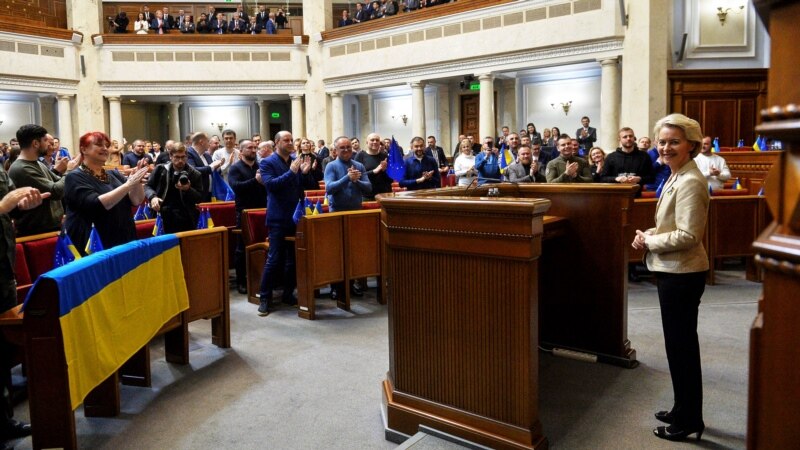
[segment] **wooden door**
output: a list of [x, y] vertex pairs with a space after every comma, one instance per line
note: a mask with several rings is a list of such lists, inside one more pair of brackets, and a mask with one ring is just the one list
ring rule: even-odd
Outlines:
[[461, 108], [460, 124], [461, 124], [460, 134], [467, 135], [472, 135], [478, 139], [480, 130], [479, 115], [480, 117], [479, 94], [473, 94], [471, 95], [464, 95], [460, 96]]

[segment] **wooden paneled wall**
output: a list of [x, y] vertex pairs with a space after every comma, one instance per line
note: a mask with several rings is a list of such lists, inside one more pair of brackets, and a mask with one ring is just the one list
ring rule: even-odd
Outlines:
[[35, 21], [40, 23], [44, 26], [67, 29], [66, 0], [0, 0], [0, 15]]
[[768, 69], [731, 69], [729, 70], [672, 70], [668, 72], [670, 83], [671, 112], [682, 113], [699, 121], [704, 133], [712, 137], [719, 137], [721, 146], [736, 147], [739, 138], [744, 139], [746, 146], [752, 145], [756, 136], [755, 128], [760, 121], [758, 112], [766, 106]]

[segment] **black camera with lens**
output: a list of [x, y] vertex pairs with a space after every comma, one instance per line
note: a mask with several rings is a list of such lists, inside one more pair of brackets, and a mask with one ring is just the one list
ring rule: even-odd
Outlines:
[[178, 180], [178, 184], [182, 185], [186, 185], [190, 182], [189, 178], [188, 173], [187, 171], [175, 171], [173, 177]]

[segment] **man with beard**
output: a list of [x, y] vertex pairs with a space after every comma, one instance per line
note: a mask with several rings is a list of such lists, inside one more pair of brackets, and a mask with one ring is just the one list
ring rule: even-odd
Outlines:
[[541, 173], [540, 168], [541, 164], [538, 159], [534, 160], [532, 156], [532, 152], [530, 147], [524, 145], [519, 148], [517, 161], [511, 164], [507, 170], [506, 175], [511, 182], [523, 182], [528, 183], [533, 182], [537, 182], [541, 183], [546, 182], [546, 177]]
[[50, 193], [49, 198], [45, 198], [40, 205], [34, 208], [19, 212], [16, 222], [17, 236], [25, 236], [59, 230], [64, 212], [61, 200], [63, 199], [65, 178], [58, 176], [46, 167], [39, 159], [46, 154], [51, 143], [49, 139], [47, 130], [39, 125], [31, 124], [20, 127], [16, 134], [20, 149], [20, 155], [9, 168], [8, 176], [17, 188], [28, 187], [36, 189], [43, 194]]
[[[636, 184], [642, 186], [653, 183], [654, 177], [652, 162], [648, 154], [637, 149], [635, 135], [632, 129], [628, 127], [624, 127], [619, 130], [618, 134], [620, 147], [606, 157], [603, 170], [601, 177], [601, 182], [611, 183]], [[641, 191], [636, 195], [640, 195]]]
[[558, 139], [557, 145], [560, 155], [548, 163], [546, 171], [546, 179], [548, 183], [563, 183], [592, 182], [593, 180], [589, 166], [586, 160], [574, 155], [574, 149], [568, 136], [564, 135]]
[[409, 190], [415, 190], [439, 188], [441, 186], [438, 163], [432, 157], [425, 154], [425, 143], [422, 137], [416, 136], [410, 141], [411, 152], [411, 156], [404, 161], [405, 170], [403, 179], [399, 181], [400, 187], [405, 187]]
[[[231, 165], [228, 174], [228, 181], [235, 194], [236, 226], [241, 229], [241, 214], [244, 209], [266, 208], [266, 191], [261, 182], [261, 177], [258, 171], [256, 148], [255, 142], [248, 140], [242, 140], [239, 145], [240, 160]], [[237, 287], [239, 293], [247, 294], [247, 280], [244, 242], [239, 234], [234, 255], [234, 265], [236, 273]]]
[[165, 233], [194, 230], [196, 226], [199, 214], [196, 205], [202, 201], [201, 187], [202, 183], [200, 173], [187, 163], [187, 153], [186, 148], [182, 143], [174, 144], [170, 152], [170, 163], [156, 166], [145, 188], [145, 195], [153, 210], [161, 213]]
[[127, 165], [131, 168], [137, 167], [142, 159], [147, 159], [147, 164], [153, 164], [152, 156], [145, 151], [145, 143], [140, 138], [134, 141], [132, 148], [132, 152], [129, 152], [124, 155], [122, 162], [123, 165]]

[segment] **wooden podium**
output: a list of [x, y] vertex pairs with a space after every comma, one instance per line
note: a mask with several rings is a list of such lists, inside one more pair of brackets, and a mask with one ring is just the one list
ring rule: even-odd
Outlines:
[[[522, 449], [545, 449], [548, 444], [542, 433], [538, 412], [538, 258], [541, 253], [544, 214], [550, 206], [549, 200], [508, 198], [460, 199], [409, 197], [382, 198], [382, 226], [387, 254], [384, 260], [389, 311], [390, 367], [383, 389], [388, 429], [412, 436], [422, 424], [493, 448]], [[502, 233], [495, 232], [502, 223]]]

